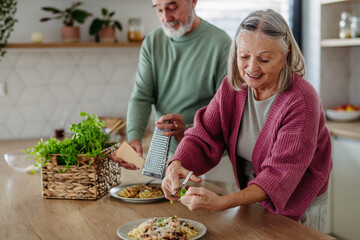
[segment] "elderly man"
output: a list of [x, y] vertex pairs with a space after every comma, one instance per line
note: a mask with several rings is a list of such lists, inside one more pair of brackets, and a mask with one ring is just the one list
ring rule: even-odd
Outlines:
[[[153, 104], [155, 108], [156, 126], [160, 129], [171, 129], [172, 131], [162, 133], [173, 137], [170, 148], [170, 154], [174, 152], [186, 129], [193, 124], [194, 116], [197, 110], [208, 104], [226, 74], [228, 53], [232, 39], [223, 31], [197, 16], [194, 9], [198, 0], [152, 0], [153, 7], [156, 11], [162, 26], [148, 34], [144, 40], [141, 49], [139, 63], [133, 92], [129, 101], [127, 119], [127, 139], [129, 144], [142, 156], [143, 150], [141, 141], [148, 123]], [[120, 164], [127, 168], [132, 168], [126, 163]], [[121, 162], [120, 158], [113, 160]], [[163, 123], [169, 121], [172, 123]]]

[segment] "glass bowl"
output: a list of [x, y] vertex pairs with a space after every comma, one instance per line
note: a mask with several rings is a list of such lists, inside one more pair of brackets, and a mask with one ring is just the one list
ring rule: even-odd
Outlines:
[[326, 109], [326, 115], [330, 120], [337, 121], [354, 121], [360, 118], [360, 110], [349, 111], [330, 109]]
[[10, 167], [16, 171], [25, 173], [29, 173], [33, 171], [33, 170], [37, 171], [41, 168], [37, 167], [35, 167], [34, 164], [36, 163], [33, 159], [33, 158], [30, 159], [26, 158], [26, 154], [25, 154], [24, 150], [16, 150], [18, 151], [9, 152], [4, 154], [4, 158], [7, 163]]

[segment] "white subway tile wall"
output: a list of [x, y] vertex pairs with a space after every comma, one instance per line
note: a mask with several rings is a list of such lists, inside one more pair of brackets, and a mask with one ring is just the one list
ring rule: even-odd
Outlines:
[[35, 49], [30, 50], [24, 49], [9, 49], [5, 57], [0, 64], [0, 82], [5, 82], [7, 95], [0, 98], [0, 140], [48, 137], [54, 135], [54, 130], [60, 122], [63, 117], [67, 114], [65, 126], [68, 130], [69, 124], [80, 121], [79, 111], [85, 111], [102, 116], [115, 116], [126, 117], [128, 99], [131, 94], [139, 56], [139, 47], [128, 48], [66, 49]]

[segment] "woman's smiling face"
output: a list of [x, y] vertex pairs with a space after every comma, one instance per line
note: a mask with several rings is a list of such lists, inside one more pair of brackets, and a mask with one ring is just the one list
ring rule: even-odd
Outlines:
[[263, 100], [273, 95], [277, 88], [280, 72], [284, 67], [288, 51], [284, 52], [282, 43], [280, 39], [269, 36], [259, 32], [249, 32], [245, 31], [240, 33], [237, 39], [237, 65], [240, 75], [249, 87], [253, 88], [256, 100]]

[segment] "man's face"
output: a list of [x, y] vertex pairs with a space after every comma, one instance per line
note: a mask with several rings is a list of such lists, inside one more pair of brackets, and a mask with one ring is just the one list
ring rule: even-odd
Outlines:
[[163, 29], [169, 37], [179, 37], [184, 35], [190, 31], [194, 21], [195, 15], [194, 9], [195, 5], [194, 1], [190, 0], [152, 0], [153, 6], [156, 10], [159, 18], [162, 24]]

